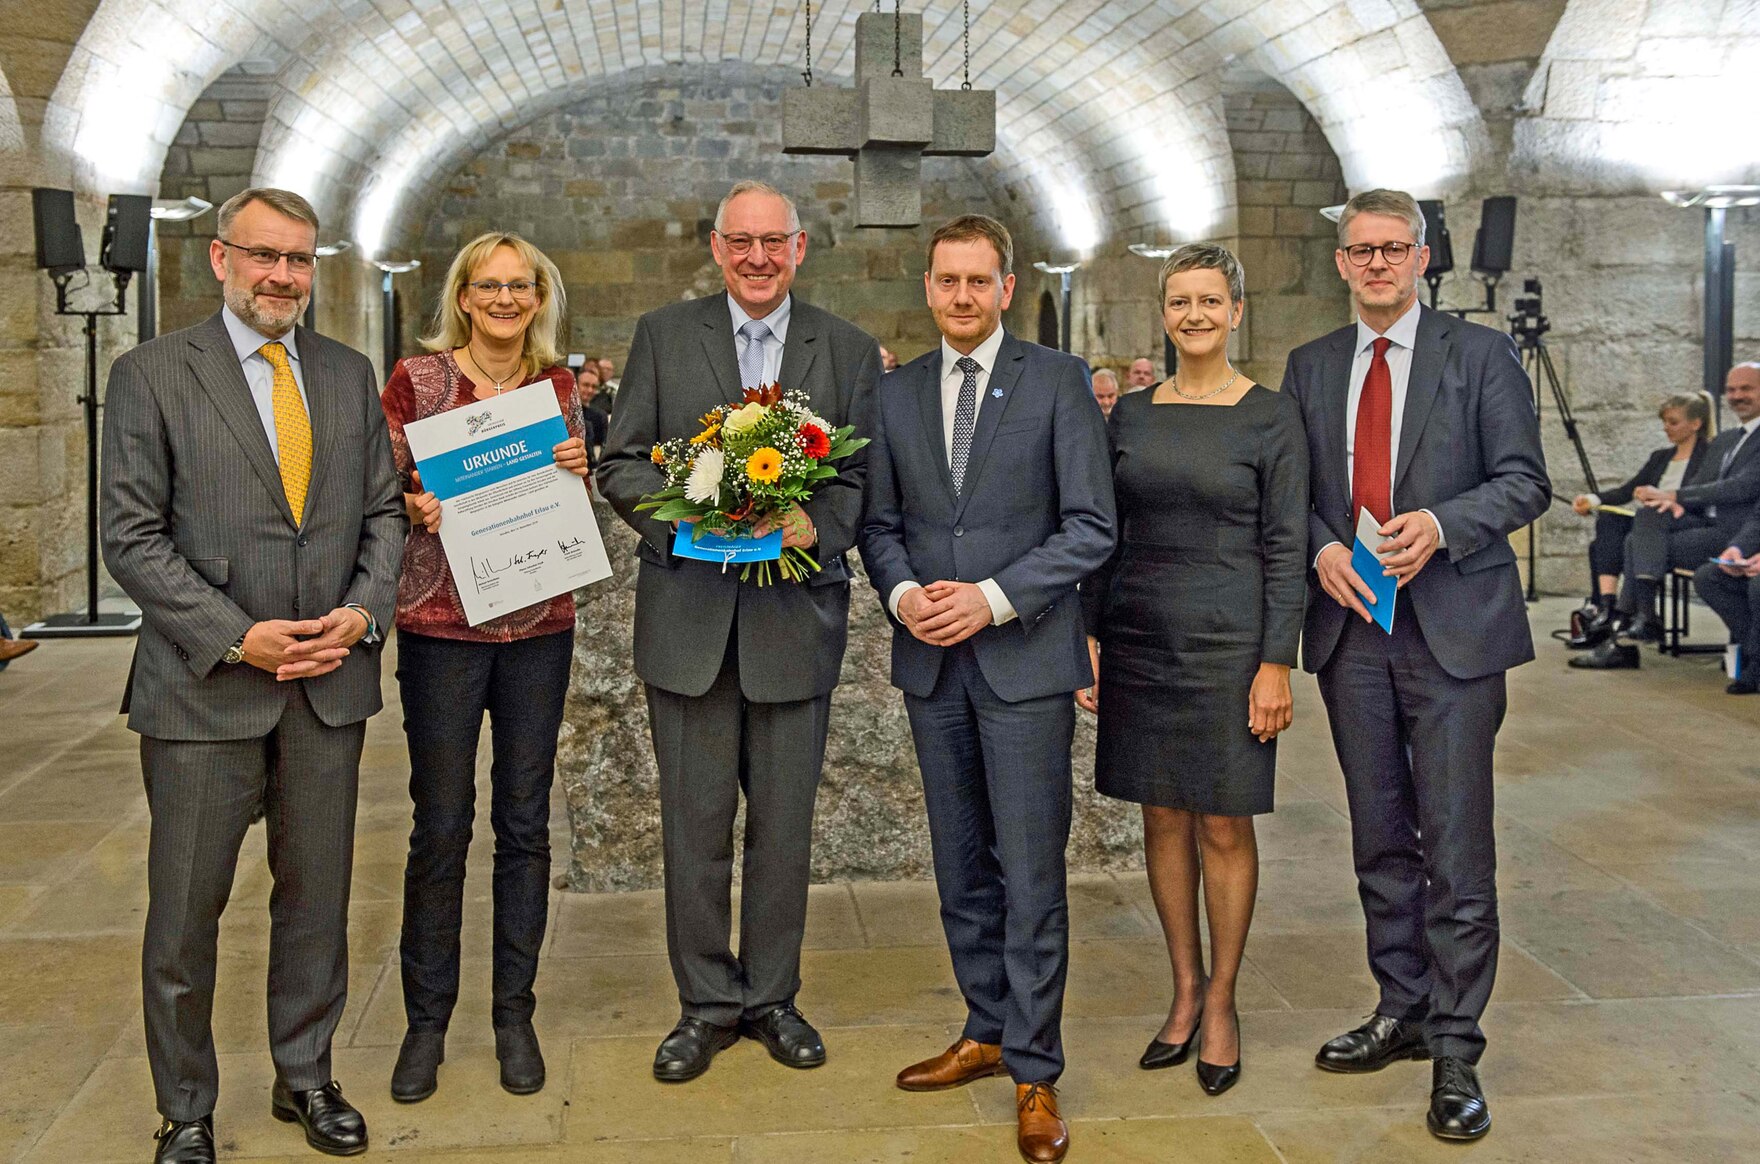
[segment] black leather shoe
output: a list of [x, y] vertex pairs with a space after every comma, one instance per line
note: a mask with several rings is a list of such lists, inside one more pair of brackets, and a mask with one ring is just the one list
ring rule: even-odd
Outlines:
[[1725, 688], [1726, 694], [1735, 695], [1751, 695], [1760, 692], [1760, 681], [1745, 678], [1732, 681]]
[[1474, 1068], [1463, 1059], [1444, 1055], [1433, 1062], [1433, 1089], [1427, 1119], [1428, 1129], [1439, 1138], [1459, 1141], [1479, 1139], [1491, 1129], [1491, 1116]]
[[363, 1153], [368, 1149], [368, 1135], [363, 1117], [343, 1097], [338, 1084], [333, 1081], [318, 1089], [294, 1092], [278, 1079], [272, 1091], [272, 1116], [283, 1122], [297, 1122], [303, 1127], [307, 1143], [316, 1150], [330, 1155], [347, 1156]]
[[500, 1083], [504, 1090], [516, 1095], [529, 1095], [541, 1090], [545, 1082], [545, 1065], [535, 1032], [530, 1021], [516, 1026], [495, 1028], [496, 1055], [500, 1065]]
[[1663, 629], [1659, 620], [1653, 614], [1641, 613], [1629, 618], [1619, 632], [1621, 636], [1634, 642], [1660, 642], [1663, 635]]
[[1202, 1019], [1202, 1006], [1200, 1006], [1191, 1031], [1186, 1040], [1176, 1043], [1167, 1043], [1158, 1038], [1152, 1039], [1139, 1060], [1139, 1067], [1144, 1070], [1164, 1069], [1182, 1064], [1188, 1057], [1197, 1036]]
[[721, 1027], [696, 1017], [685, 1016], [660, 1044], [653, 1065], [653, 1075], [662, 1082], [684, 1082], [698, 1077], [707, 1070], [715, 1054], [736, 1042], [739, 1037], [739, 1026]]
[[154, 1136], [157, 1145], [153, 1164], [215, 1164], [216, 1152], [213, 1131], [213, 1119], [210, 1115], [194, 1121], [178, 1122], [167, 1119]]
[[1363, 1025], [1329, 1041], [1318, 1052], [1315, 1062], [1321, 1069], [1342, 1073], [1366, 1073], [1380, 1070], [1393, 1062], [1404, 1060], [1423, 1060], [1429, 1058], [1424, 1042], [1421, 1024], [1375, 1014]]
[[[1221, 1065], [1205, 1062], [1202, 1057], [1201, 1046], [1199, 1056], [1196, 1062], [1196, 1074], [1202, 1088], [1208, 1095], [1215, 1096], [1221, 1095], [1237, 1083], [1241, 1074], [1241, 1056], [1238, 1052], [1234, 1063], [1226, 1065]], [[1239, 1026], [1238, 1011], [1232, 1015], [1236, 1027], [1238, 1043], [1239, 1037]]]
[[1631, 643], [1622, 643], [1611, 639], [1601, 644], [1588, 654], [1574, 657], [1567, 661], [1571, 668], [1600, 670], [1637, 669], [1641, 666], [1638, 645]]
[[1615, 615], [1610, 609], [1600, 609], [1582, 621], [1580, 630], [1568, 636], [1565, 640], [1567, 648], [1573, 650], [1587, 650], [1598, 646], [1612, 637], [1615, 629]]
[[390, 1088], [392, 1098], [398, 1103], [415, 1103], [430, 1097], [437, 1088], [437, 1068], [444, 1060], [445, 1033], [409, 1030], [404, 1037], [391, 1079]]
[[819, 1034], [791, 1002], [775, 1006], [757, 1015], [740, 1021], [740, 1033], [763, 1042], [773, 1059], [787, 1066], [804, 1069], [820, 1066], [825, 1062], [826, 1052]]

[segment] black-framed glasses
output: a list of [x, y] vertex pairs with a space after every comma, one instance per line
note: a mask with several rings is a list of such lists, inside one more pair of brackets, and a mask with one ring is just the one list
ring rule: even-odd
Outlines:
[[1390, 266], [1400, 266], [1411, 253], [1417, 249], [1415, 244], [1395, 241], [1378, 245], [1358, 244], [1342, 248], [1352, 264], [1359, 267], [1369, 266], [1376, 252], [1380, 252], [1385, 262]]
[[285, 258], [290, 273], [308, 274], [314, 271], [318, 256], [312, 252], [282, 251], [266, 247], [249, 247], [233, 243], [222, 238], [221, 242], [226, 247], [244, 252], [247, 261], [251, 265], [265, 271], [272, 270]]
[[485, 279], [471, 282], [467, 285], [477, 298], [486, 301], [490, 301], [498, 297], [502, 289], [506, 289], [514, 301], [527, 302], [536, 294], [537, 284], [532, 280], [518, 279], [506, 282]]
[[718, 234], [724, 247], [731, 255], [742, 257], [750, 253], [754, 243], [761, 244], [764, 253], [771, 257], [778, 257], [782, 255], [792, 239], [803, 231], [798, 230], [785, 233], [772, 233], [756, 236], [748, 234]]

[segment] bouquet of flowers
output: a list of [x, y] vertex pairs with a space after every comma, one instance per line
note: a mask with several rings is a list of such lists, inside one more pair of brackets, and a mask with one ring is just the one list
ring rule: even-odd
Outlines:
[[[727, 537], [751, 537], [758, 526], [780, 526], [786, 513], [810, 499], [819, 483], [838, 475], [833, 463], [864, 447], [870, 440], [853, 436], [854, 426], [835, 427], [814, 413], [805, 393], [784, 393], [778, 385], [744, 390], [742, 403], [722, 405], [702, 416], [700, 432], [654, 445], [650, 459], [664, 473], [665, 487], [644, 497], [636, 509], [653, 511], [655, 519], [691, 524], [693, 543], [709, 533]], [[820, 569], [819, 563], [802, 547], [785, 547], [776, 562], [782, 578], [798, 583]], [[769, 561], [748, 563], [742, 570], [741, 581], [751, 578], [755, 566], [758, 585], [771, 582]]]

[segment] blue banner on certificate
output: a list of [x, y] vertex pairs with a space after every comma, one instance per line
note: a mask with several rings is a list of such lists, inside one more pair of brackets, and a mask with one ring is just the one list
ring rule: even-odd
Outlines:
[[551, 382], [547, 378], [530, 386], [405, 424], [405, 432], [424, 488], [441, 501], [440, 539], [469, 624], [475, 626], [610, 576], [611, 571], [584, 481], [556, 465], [553, 448], [570, 436]]
[[1385, 575], [1381, 560], [1371, 547], [1380, 545], [1385, 539], [1378, 532], [1380, 525], [1366, 509], [1360, 510], [1352, 556], [1352, 568], [1368, 587], [1375, 597], [1374, 604], [1364, 603], [1375, 623], [1391, 635], [1398, 594], [1397, 579]]
[[712, 562], [724, 565], [762, 561], [775, 561], [781, 558], [783, 534], [779, 528], [762, 537], [741, 536], [729, 537], [706, 532], [693, 540], [693, 525], [681, 522], [675, 535], [672, 552], [681, 557]]

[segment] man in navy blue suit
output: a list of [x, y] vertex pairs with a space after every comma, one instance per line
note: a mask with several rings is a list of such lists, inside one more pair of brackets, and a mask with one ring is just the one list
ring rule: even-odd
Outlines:
[[1017, 1083], [1018, 1147], [1029, 1161], [1061, 1161], [1069, 1143], [1053, 1087], [1063, 1067], [1060, 1025], [1068, 946], [1065, 858], [1071, 815], [1072, 692], [1093, 682], [1076, 589], [1113, 550], [1116, 527], [1106, 430], [1082, 360], [1016, 339], [1000, 327], [1014, 287], [1011, 238], [995, 219], [970, 214], [947, 223], [931, 238], [925, 295], [944, 342], [878, 385], [860, 551], [869, 576], [894, 621], [892, 683], [903, 690], [923, 779], [943, 924], [968, 1015], [962, 1037], [944, 1052], [899, 1073], [898, 1087], [931, 1091], [1006, 1072]]

